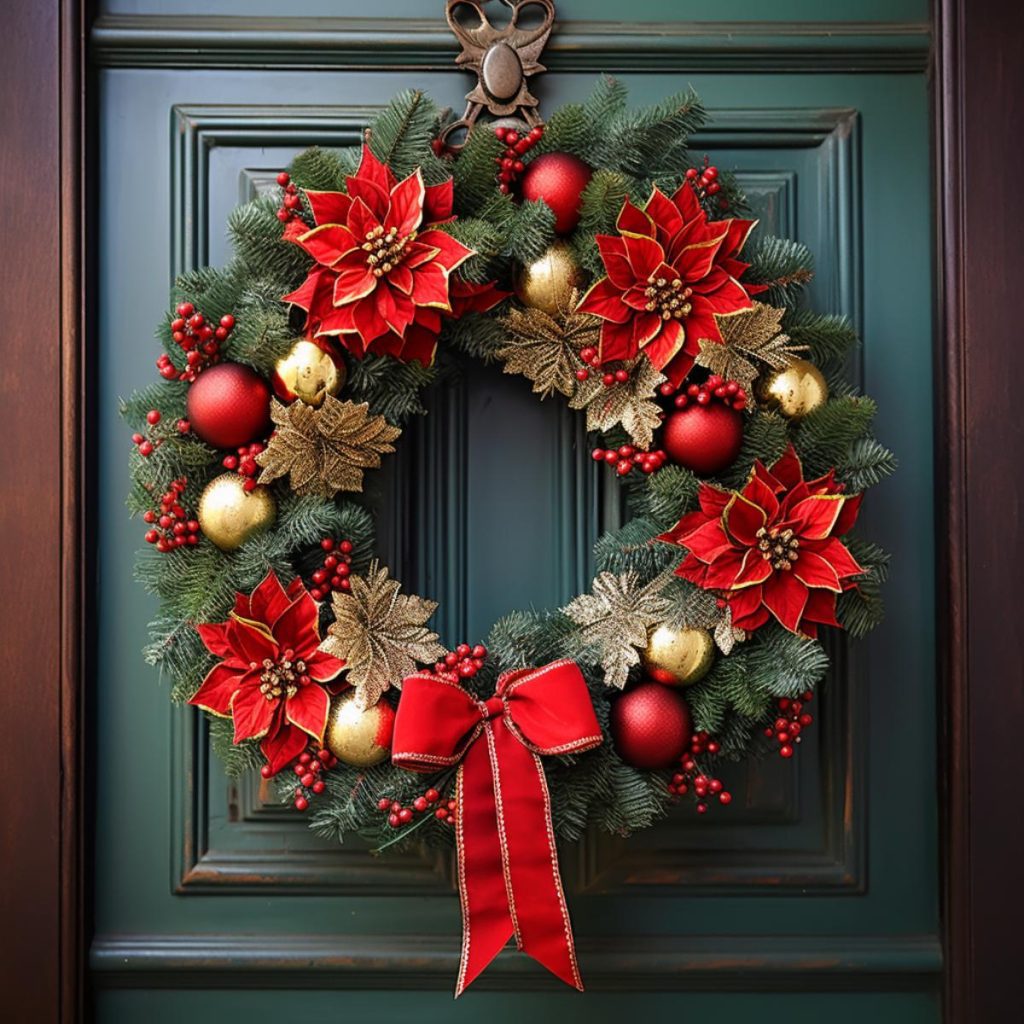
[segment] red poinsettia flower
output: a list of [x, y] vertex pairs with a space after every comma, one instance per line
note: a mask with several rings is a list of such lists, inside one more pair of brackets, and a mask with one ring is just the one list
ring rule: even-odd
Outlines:
[[733, 219], [709, 221], [691, 185], [685, 182], [670, 198], [655, 187], [643, 210], [626, 199], [617, 221], [619, 236], [597, 235], [596, 240], [607, 275], [596, 282], [584, 297], [577, 309], [603, 318], [599, 353], [603, 362], [630, 359], [642, 351], [677, 387], [692, 367], [702, 339], [723, 340], [714, 316], [751, 307], [751, 296], [764, 288], [739, 282], [748, 265], [737, 258], [756, 221]]
[[[450, 274], [474, 253], [436, 225], [453, 220], [453, 182], [426, 186], [419, 168], [399, 183], [392, 172], [364, 145], [358, 172], [347, 179], [347, 192], [305, 191], [316, 223], [312, 229], [298, 219], [289, 222], [284, 237], [303, 248], [316, 262], [302, 286], [282, 298], [306, 311], [306, 334], [339, 336], [356, 356], [381, 349], [405, 359], [416, 358], [428, 363], [433, 354], [433, 342], [428, 357], [424, 357], [426, 331], [436, 336], [440, 326], [439, 312], [451, 312]], [[403, 345], [413, 324], [422, 328], [407, 354]]]
[[835, 616], [836, 595], [855, 586], [854, 579], [864, 571], [839, 539], [856, 521], [862, 495], [846, 496], [831, 472], [815, 480], [805, 481], [800, 461], [792, 445], [769, 470], [758, 460], [743, 490], [728, 491], [703, 483], [699, 492], [700, 509], [683, 517], [675, 527], [658, 539], [684, 547], [689, 552], [675, 573], [701, 587], [721, 591], [732, 612], [734, 626], [748, 630], [756, 629], [772, 616], [786, 629], [814, 637], [819, 624], [839, 626]]
[[333, 679], [343, 670], [344, 662], [319, 650], [318, 606], [298, 577], [285, 590], [272, 570], [249, 597], [238, 593], [234, 607], [225, 623], [197, 625], [197, 629], [207, 649], [222, 660], [210, 670], [190, 703], [234, 722], [234, 743], [258, 738], [272, 774], [278, 772], [303, 752], [310, 738], [322, 743], [329, 707], [329, 694], [321, 684]]

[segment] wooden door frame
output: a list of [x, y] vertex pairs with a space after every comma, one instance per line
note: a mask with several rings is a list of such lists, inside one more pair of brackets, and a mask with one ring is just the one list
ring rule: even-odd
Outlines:
[[[0, 764], [9, 768], [0, 797], [0, 860], [6, 871], [0, 890], [0, 992], [10, 1019], [69, 1024], [85, 1015], [87, 794], [84, 766], [91, 624], [88, 443], [92, 421], [88, 372], [91, 161], [86, 140], [91, 128], [84, 55], [88, 0], [36, 0], [6, 17], [9, 43], [0, 73], [0, 95], [9, 101], [0, 110], [0, 180], [7, 237], [18, 240], [0, 250], [0, 323], [4, 332], [0, 462], [7, 498], [0, 503], [0, 567], [13, 600], [5, 600], [0, 627], [8, 685], [0, 688]], [[1024, 30], [1021, 6], [992, 0], [968, 0], [934, 0], [933, 88], [935, 128], [937, 330], [935, 347], [939, 650], [942, 679], [940, 765], [947, 1020], [958, 1022], [993, 1020], [1024, 997], [1024, 975], [1017, 963], [1017, 923], [1024, 915], [1024, 883], [1018, 863], [1024, 844], [1024, 817], [1001, 795], [1010, 784], [1024, 731], [1024, 630], [1010, 628], [1024, 539], [1013, 527], [1014, 510], [1024, 505], [1024, 439], [1010, 428], [1019, 409], [1008, 381], [1024, 379], [1024, 351], [1010, 304], [1024, 264], [1016, 227], [1024, 222], [1024, 192], [1015, 179], [1024, 145], [1006, 137], [1013, 102], [1024, 95], [1024, 76], [1017, 52]]]

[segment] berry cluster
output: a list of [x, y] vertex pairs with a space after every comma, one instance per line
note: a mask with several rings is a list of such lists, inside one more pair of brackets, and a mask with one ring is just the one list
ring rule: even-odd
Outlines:
[[388, 814], [388, 824], [394, 829], [412, 822], [416, 815], [431, 811], [436, 819], [451, 825], [455, 825], [457, 804], [455, 800], [442, 801], [440, 793], [435, 788], [429, 788], [421, 795], [416, 797], [409, 806], [404, 806], [398, 801], [393, 801], [383, 796], [378, 802], [378, 809]]
[[463, 678], [473, 678], [482, 667], [489, 651], [484, 645], [478, 644], [472, 647], [466, 643], [460, 643], [455, 650], [448, 653], [442, 661], [438, 661], [434, 666], [434, 675]]
[[244, 479], [243, 488], [246, 492], [251, 492], [256, 486], [256, 477], [260, 469], [255, 460], [256, 455], [260, 454], [266, 448], [262, 442], [253, 442], [237, 449], [237, 455], [228, 455], [223, 458], [222, 464], [226, 469], [236, 471]]
[[[582, 382], [588, 380], [592, 370], [602, 370], [602, 365], [597, 347], [587, 346], [580, 350], [579, 357], [586, 365], [575, 372], [576, 379]], [[614, 370], [606, 369], [602, 374], [602, 382], [604, 386], [609, 388], [615, 385], [628, 382], [630, 378], [630, 372], [623, 367]]]
[[[148, 438], [141, 433], [136, 432], [132, 434], [132, 441], [136, 446], [140, 454], [144, 457], [149, 457], [162, 441], [161, 437], [154, 437]], [[147, 412], [146, 417], [147, 424], [151, 427], [155, 427], [161, 421], [161, 414], [157, 409], [153, 409]]]
[[183, 477], [171, 482], [167, 491], [161, 496], [160, 511], [148, 510], [143, 514], [143, 520], [152, 527], [145, 534], [146, 543], [155, 544], [157, 551], [164, 553], [185, 545], [196, 546], [199, 541], [200, 524], [197, 520], [189, 518], [184, 508], [180, 503], [181, 496], [187, 487], [187, 479]]
[[738, 411], [744, 409], [747, 403], [747, 393], [736, 381], [724, 379], [717, 374], [713, 374], [702, 384], [690, 383], [685, 390], [675, 394], [671, 384], [667, 382], [659, 386], [660, 395], [670, 398], [674, 393], [673, 404], [678, 409], [682, 409], [693, 403], [706, 406], [713, 401], [719, 401], [726, 406]]
[[499, 185], [499, 191], [503, 194], [509, 194], [525, 167], [522, 157], [540, 141], [544, 134], [542, 126], [537, 125], [522, 137], [515, 129], [500, 127], [495, 129], [496, 136], [506, 147], [502, 155], [496, 158], [495, 162], [499, 167], [497, 178]]
[[680, 796], [685, 795], [692, 789], [697, 800], [696, 809], [701, 815], [708, 811], [708, 799], [717, 797], [720, 804], [727, 805], [732, 802], [732, 795], [725, 789], [721, 779], [699, 772], [695, 758], [703, 754], [716, 755], [720, 749], [718, 742], [709, 738], [708, 732], [700, 731], [691, 736], [690, 750], [680, 758], [681, 771], [674, 774], [668, 786], [669, 793]]
[[813, 716], [805, 710], [805, 706], [813, 699], [813, 691], [804, 691], [799, 699], [779, 698], [777, 702], [778, 716], [772, 725], [764, 729], [765, 736], [776, 739], [779, 745], [778, 754], [785, 759], [791, 758], [795, 752], [795, 745], [802, 742], [801, 732], [813, 723]]
[[[299, 778], [299, 784], [294, 793], [294, 807], [300, 811], [307, 810], [313, 796], [322, 794], [327, 786], [322, 776], [337, 765], [338, 759], [326, 748], [321, 748], [315, 755], [309, 750], [303, 752], [296, 760], [293, 767], [294, 772]], [[270, 778], [272, 774], [269, 765], [264, 765], [261, 769], [262, 778]]]
[[186, 367], [179, 371], [166, 353], [160, 355], [156, 365], [161, 376], [166, 379], [193, 382], [201, 370], [220, 361], [220, 346], [227, 340], [235, 326], [235, 317], [226, 313], [215, 328], [210, 325], [202, 313], [196, 311], [193, 303], [185, 302], [176, 307], [177, 317], [171, 323], [172, 339], [186, 354]]
[[301, 210], [302, 203], [298, 193], [297, 187], [290, 179], [290, 175], [286, 172], [282, 172], [277, 175], [277, 183], [283, 188], [282, 203], [276, 214], [281, 223], [286, 223], [298, 215]]
[[[705, 154], [703, 167], [699, 169], [692, 167], [686, 171], [686, 179], [693, 187], [701, 201], [711, 198], [721, 192], [721, 186], [717, 179], [719, 173], [716, 167], [708, 164], [708, 158]], [[719, 208], [723, 210], [728, 209], [728, 202], [724, 195], [719, 197], [718, 204]]]
[[338, 541], [327, 536], [321, 540], [320, 545], [326, 556], [320, 568], [314, 571], [311, 578], [312, 582], [311, 595], [315, 600], [321, 601], [327, 598], [333, 590], [347, 592], [351, 589], [350, 579], [353, 545], [351, 541], [346, 539]]
[[595, 448], [592, 452], [592, 458], [597, 462], [603, 462], [615, 466], [618, 476], [627, 476], [634, 467], [638, 467], [644, 474], [650, 474], [661, 468], [667, 458], [666, 452], [660, 449], [653, 449], [649, 451], [639, 450], [628, 444], [624, 444], [617, 449], [609, 449]]

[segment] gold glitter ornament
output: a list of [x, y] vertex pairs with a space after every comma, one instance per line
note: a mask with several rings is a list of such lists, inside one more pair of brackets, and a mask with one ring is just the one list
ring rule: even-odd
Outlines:
[[565, 242], [555, 242], [534, 262], [519, 269], [515, 279], [515, 290], [518, 297], [525, 306], [539, 310], [552, 316], [569, 314], [574, 304], [573, 292], [583, 289], [586, 276], [577, 263], [570, 247]]
[[643, 667], [650, 678], [665, 685], [680, 687], [689, 686], [703, 678], [709, 670], [714, 660], [714, 641], [709, 631], [698, 628], [677, 628], [664, 624], [657, 627], [650, 635], [642, 659]]
[[356, 691], [350, 690], [339, 695], [332, 700], [325, 732], [325, 746], [342, 762], [355, 767], [366, 768], [382, 762], [389, 757], [395, 717], [395, 711], [389, 703], [382, 701], [372, 706], [364, 708], [358, 703]]
[[342, 358], [305, 339], [301, 339], [295, 342], [287, 354], [276, 362], [272, 378], [273, 389], [278, 398], [285, 402], [299, 400], [315, 408], [319, 408], [327, 395], [337, 395], [344, 385], [347, 375], [346, 367]]
[[799, 420], [822, 407], [828, 399], [828, 386], [821, 372], [813, 363], [801, 358], [796, 358], [785, 368], [777, 371], [759, 381], [756, 390], [758, 400], [790, 420]]
[[208, 484], [200, 497], [196, 517], [204, 535], [223, 551], [235, 550], [253, 536], [269, 528], [275, 520], [277, 511], [275, 498], [266, 487], [257, 487], [247, 492], [242, 478], [236, 472], [228, 472], [217, 477]]

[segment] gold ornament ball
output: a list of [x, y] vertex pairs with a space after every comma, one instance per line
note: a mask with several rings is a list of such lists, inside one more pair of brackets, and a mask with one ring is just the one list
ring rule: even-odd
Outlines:
[[391, 705], [383, 700], [364, 710], [356, 701], [356, 691], [350, 690], [334, 698], [332, 702], [325, 734], [325, 744], [334, 755], [346, 764], [357, 767], [371, 767], [389, 758], [395, 717], [395, 712]]
[[642, 658], [643, 667], [650, 678], [665, 685], [680, 687], [691, 685], [704, 677], [711, 667], [714, 657], [714, 643], [709, 631], [699, 628], [673, 628], [667, 625], [658, 626], [650, 635], [647, 646]]
[[777, 371], [759, 381], [756, 392], [759, 399], [766, 405], [776, 410], [788, 419], [798, 420], [820, 408], [828, 400], [828, 386], [820, 370], [813, 363], [796, 357], [788, 367]]
[[253, 536], [271, 526], [276, 518], [276, 501], [267, 488], [258, 486], [249, 492], [245, 492], [243, 479], [237, 473], [229, 472], [217, 477], [206, 486], [200, 498], [197, 515], [203, 534], [223, 551], [235, 550]]
[[346, 365], [340, 355], [336, 355], [307, 340], [297, 340], [287, 354], [276, 363], [272, 377], [273, 389], [278, 398], [288, 403], [297, 399], [315, 408], [321, 406], [326, 395], [337, 395], [344, 385], [347, 375]]
[[577, 263], [569, 246], [563, 242], [555, 242], [534, 262], [520, 269], [516, 275], [515, 286], [516, 294], [525, 306], [537, 309], [552, 316], [571, 312], [570, 306], [573, 291], [582, 289], [584, 282], [584, 273]]

